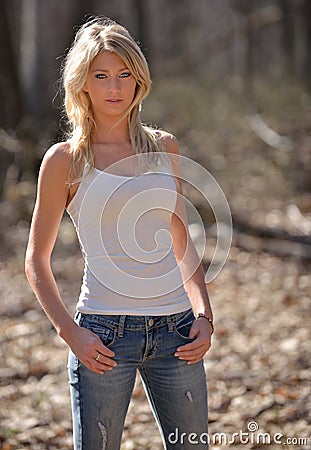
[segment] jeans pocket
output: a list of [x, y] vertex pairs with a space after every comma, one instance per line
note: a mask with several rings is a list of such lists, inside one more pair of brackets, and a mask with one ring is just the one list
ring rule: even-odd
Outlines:
[[93, 316], [88, 317], [83, 315], [83, 319], [80, 325], [81, 326], [88, 329], [98, 336], [106, 347], [112, 346], [116, 339], [116, 332], [114, 326], [109, 324], [104, 323], [102, 319], [98, 319]]
[[189, 310], [180, 318], [176, 320], [174, 328], [175, 333], [182, 339], [187, 341], [191, 341], [194, 339], [190, 337], [189, 336], [190, 330], [194, 320], [195, 320], [194, 314], [193, 314], [192, 310]]

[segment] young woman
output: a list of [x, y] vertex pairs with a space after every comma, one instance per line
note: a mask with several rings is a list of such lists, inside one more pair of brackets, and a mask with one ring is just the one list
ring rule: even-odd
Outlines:
[[[210, 347], [213, 328], [213, 319], [201, 265], [188, 232], [182, 193], [178, 143], [173, 135], [142, 125], [140, 118], [141, 101], [149, 94], [151, 82], [147, 63], [139, 47], [125, 28], [109, 19], [96, 18], [81, 27], [66, 58], [63, 70], [63, 83], [65, 94], [65, 107], [70, 126], [70, 134], [67, 141], [52, 146], [44, 156], [38, 180], [38, 190], [26, 256], [26, 271], [27, 277], [40, 303], [60, 336], [69, 346], [68, 368], [72, 402], [74, 450], [115, 450], [120, 448], [123, 426], [138, 369], [166, 449], [207, 449], [207, 397], [206, 380], [202, 358]], [[85, 261], [84, 275], [75, 318], [71, 317], [62, 300], [51, 269], [50, 260], [64, 208], [68, 212], [75, 226]]]

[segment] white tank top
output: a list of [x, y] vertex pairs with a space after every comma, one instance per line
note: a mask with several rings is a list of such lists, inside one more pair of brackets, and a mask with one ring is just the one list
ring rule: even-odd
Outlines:
[[170, 232], [171, 215], [175, 208], [177, 193], [173, 174], [161, 162], [157, 171], [150, 171], [131, 177], [122, 176], [95, 169], [89, 173], [86, 164], [83, 177], [75, 195], [67, 208], [77, 233], [85, 264], [82, 286], [77, 306], [78, 311], [85, 313], [116, 315], [167, 315], [185, 311], [191, 307], [174, 254]]

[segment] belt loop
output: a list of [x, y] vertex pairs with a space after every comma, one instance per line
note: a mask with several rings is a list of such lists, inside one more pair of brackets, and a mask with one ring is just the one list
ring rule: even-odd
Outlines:
[[171, 317], [169, 316], [166, 317], [168, 328], [168, 332], [171, 333], [174, 331], [174, 323]]
[[118, 328], [118, 334], [117, 332], [118, 337], [123, 337], [124, 329], [124, 325], [126, 317], [125, 315], [121, 315], [120, 318]]

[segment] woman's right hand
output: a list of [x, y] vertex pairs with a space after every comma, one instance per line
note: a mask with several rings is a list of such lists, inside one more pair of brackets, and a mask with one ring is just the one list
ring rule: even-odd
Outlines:
[[105, 371], [110, 370], [118, 364], [112, 359], [115, 355], [115, 353], [105, 346], [97, 335], [88, 329], [75, 324], [74, 329], [70, 332], [70, 336], [66, 336], [66, 341], [72, 351], [80, 361], [82, 363], [89, 369], [99, 374], [103, 374]]

